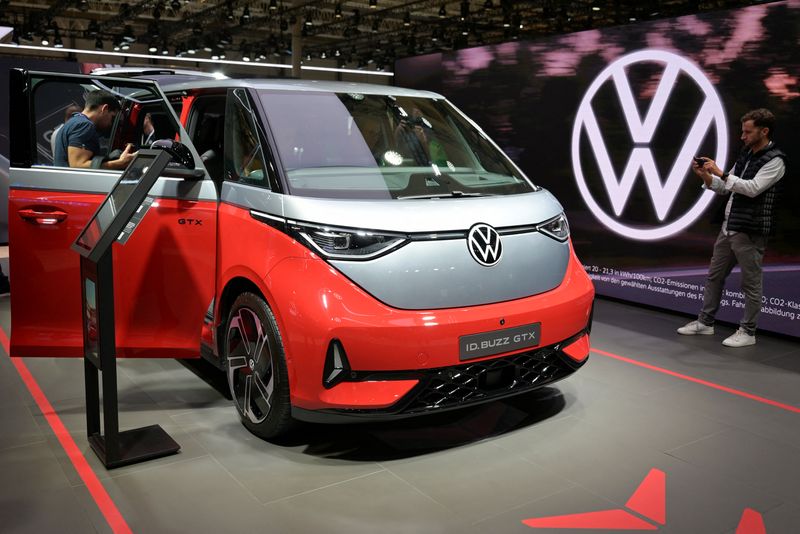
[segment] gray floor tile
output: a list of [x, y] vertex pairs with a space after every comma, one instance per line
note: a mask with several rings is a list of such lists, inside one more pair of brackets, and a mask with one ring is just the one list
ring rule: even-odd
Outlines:
[[587, 373], [582, 373], [580, 377], [560, 385], [566, 398], [576, 399], [575, 405], [568, 408], [565, 412], [602, 428], [614, 428], [613, 432], [620, 441], [631, 443], [640, 443], [657, 450], [664, 451], [731, 428], [715, 420], [679, 406], [654, 400], [644, 395], [628, 394], [609, 388], [603, 383], [594, 381]]
[[[105, 488], [133, 532], [152, 533], [173, 533], [266, 532], [281, 532], [271, 529], [270, 517], [264, 513], [263, 507], [214, 460], [208, 456], [175, 463], [166, 468], [148, 469], [131, 473], [103, 481]], [[97, 530], [105, 531], [108, 525], [83, 485], [75, 488], [75, 492]]]
[[358, 533], [445, 533], [475, 532], [463, 520], [388, 472], [385, 471], [266, 505], [264, 510], [275, 532], [304, 534], [314, 532], [353, 534]]
[[19, 533], [44, 533], [87, 534], [95, 531], [89, 517], [83, 510], [81, 503], [70, 488], [60, 488], [41, 491], [36, 493], [34, 499], [29, 495], [22, 493], [16, 497], [0, 500], [0, 515], [2, 522], [0, 529], [4, 534]]
[[[90, 447], [85, 432], [72, 432], [70, 435], [87, 461], [92, 470], [100, 481], [139, 471], [157, 468], [164, 468], [173, 463], [185, 461], [189, 459], [207, 456], [208, 452], [190, 435], [183, 432], [176, 426], [163, 429], [181, 446], [180, 451], [175, 454], [143, 462], [108, 470]], [[71, 486], [78, 486], [84, 484], [69, 458], [58, 440], [53, 434], [47, 437], [47, 443], [58, 461]]]
[[0, 455], [3, 449], [31, 444], [44, 442], [46, 438], [33, 416], [25, 405], [18, 403], [16, 404], [2, 404], [4, 410], [0, 416], [0, 426], [3, 430], [0, 433]]
[[743, 430], [732, 429], [672, 450], [671, 454], [703, 469], [752, 485], [777, 496], [786, 502], [790, 502], [796, 505], [800, 504], [800, 492], [797, 485], [800, 480], [800, 462], [796, 461], [800, 453], [800, 448], [764, 438]]
[[686, 383], [673, 392], [657, 392], [652, 395], [653, 402], [669, 404], [677, 408], [694, 412], [732, 427], [743, 429], [766, 438], [789, 444], [800, 444], [800, 424], [798, 424], [798, 414], [746, 398], [696, 384]]
[[47, 443], [42, 442], [3, 450], [0, 454], [0, 502], [9, 502], [24, 498], [34, 500], [39, 493], [69, 488], [69, 483]]
[[241, 425], [233, 405], [225, 408], [205, 409], [205, 416], [189, 414], [172, 418], [187, 432], [203, 446], [226, 470], [263, 503], [270, 502], [384, 470], [375, 462], [355, 462], [307, 453], [307, 447], [303, 445], [291, 446], [272, 444], [254, 437]]
[[[489, 442], [484, 442], [410, 459], [395, 460], [382, 464], [389, 470], [469, 522], [475, 522], [574, 485], [555, 473], [525, 460], [516, 454], [510, 454]], [[526, 435], [528, 430], [519, 430], [517, 434]]]

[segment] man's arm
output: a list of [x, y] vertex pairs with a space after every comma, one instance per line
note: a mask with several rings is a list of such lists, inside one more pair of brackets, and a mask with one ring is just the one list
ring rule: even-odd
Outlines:
[[754, 178], [750, 180], [745, 180], [730, 174], [724, 182], [724, 186], [726, 190], [749, 197], [756, 197], [768, 189], [784, 176], [785, 170], [785, 163], [783, 158], [777, 157], [771, 160], [759, 169]]
[[[94, 156], [93, 152], [87, 149], [70, 146], [68, 149], [68, 159], [70, 167], [81, 168], [90, 168], [92, 164], [92, 160]], [[132, 145], [129, 144], [117, 160], [106, 161], [101, 164], [101, 168], [112, 170], [124, 170], [134, 158], [136, 153], [132, 152]]]
[[72, 146], [68, 146], [68, 162], [70, 167], [85, 168], [90, 168], [91, 166], [93, 155], [93, 151], [82, 148]]

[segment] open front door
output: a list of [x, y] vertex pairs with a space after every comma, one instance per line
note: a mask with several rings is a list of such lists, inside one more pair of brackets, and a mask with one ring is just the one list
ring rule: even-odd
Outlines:
[[[12, 280], [11, 305], [11, 355], [82, 357], [81, 300], [79, 256], [69, 247], [119, 177], [120, 171], [54, 167], [50, 137], [54, 128], [64, 121], [64, 110], [73, 102], [83, 109], [85, 93], [103, 89], [116, 95], [123, 106], [107, 138], [101, 138], [101, 156], [124, 148], [126, 143], [140, 144], [145, 137], [145, 117], [163, 131], [155, 131], [156, 138], [177, 139], [190, 147], [198, 169], [204, 167], [170, 104], [156, 82], [109, 77], [41, 73], [16, 70], [11, 72], [11, 158], [9, 208], [10, 273]], [[130, 239], [124, 245], [114, 244], [114, 273], [116, 336], [119, 357], [198, 357], [204, 317], [214, 296], [217, 194], [211, 179], [191, 180], [161, 176], [149, 194], [155, 201]]]

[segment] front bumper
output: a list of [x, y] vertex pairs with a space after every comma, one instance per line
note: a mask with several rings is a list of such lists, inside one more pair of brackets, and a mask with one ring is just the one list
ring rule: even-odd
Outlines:
[[[570, 375], [586, 363], [588, 354], [579, 357], [584, 346], [588, 348], [588, 329], [560, 343], [546, 347], [540, 347], [508, 356], [434, 369], [399, 371], [356, 371], [351, 374], [349, 381], [336, 387], [356, 386], [360, 383], [377, 382], [384, 384], [398, 383], [413, 384], [405, 395], [389, 407], [378, 409], [333, 409], [311, 410], [293, 407], [292, 414], [294, 418], [310, 422], [343, 423], [358, 421], [376, 421], [409, 417], [452, 410], [497, 400], [531, 391], [556, 382]], [[573, 352], [574, 347], [581, 347], [578, 353]]]

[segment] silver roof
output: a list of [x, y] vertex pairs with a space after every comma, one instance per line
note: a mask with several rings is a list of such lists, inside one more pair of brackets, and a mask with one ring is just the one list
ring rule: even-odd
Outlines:
[[170, 84], [168, 79], [160, 79], [159, 82], [163, 89], [168, 92], [177, 91], [187, 89], [244, 87], [265, 90], [293, 91], [297, 92], [306, 91], [340, 93], [358, 93], [363, 94], [429, 98], [445, 98], [441, 95], [433, 92], [409, 89], [393, 86], [363, 83], [310, 80], [286, 79], [230, 79], [207, 81], [195, 81], [183, 83]]

